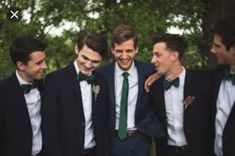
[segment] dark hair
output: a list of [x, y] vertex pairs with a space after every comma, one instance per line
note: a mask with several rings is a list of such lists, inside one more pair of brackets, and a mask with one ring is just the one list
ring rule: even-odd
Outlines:
[[218, 21], [215, 23], [213, 32], [218, 35], [222, 38], [222, 42], [225, 46], [228, 51], [235, 43], [235, 24], [234, 20], [221, 20], [223, 21]]
[[162, 34], [158, 35], [156, 33], [155, 36], [153, 38], [153, 43], [152, 41], [153, 47], [156, 43], [163, 42], [166, 44], [167, 49], [174, 51], [177, 51], [179, 54], [179, 59], [181, 59], [183, 57], [185, 50], [187, 47], [187, 43], [183, 37], [179, 35], [175, 34], [170, 34], [166, 33], [168, 34]]
[[117, 44], [121, 44], [121, 43], [130, 39], [133, 39], [134, 43], [134, 47], [137, 48], [138, 43], [137, 34], [136, 30], [132, 27], [128, 25], [122, 24], [118, 26], [114, 29], [112, 36], [112, 39], [111, 44], [113, 49], [116, 43]]
[[34, 38], [30, 36], [21, 36], [17, 38], [12, 42], [12, 43], [10, 47], [10, 56], [15, 65], [17, 64], [15, 63], [19, 61], [25, 63], [23, 64], [27, 64], [30, 59], [30, 54], [36, 51], [44, 51], [46, 48], [48, 46], [37, 39]]
[[106, 55], [108, 51], [108, 47], [106, 38], [103, 34], [93, 33], [85, 33], [87, 34], [83, 34], [77, 41], [77, 47], [80, 51], [82, 49], [84, 45], [85, 45], [94, 51], [98, 53], [104, 58]]

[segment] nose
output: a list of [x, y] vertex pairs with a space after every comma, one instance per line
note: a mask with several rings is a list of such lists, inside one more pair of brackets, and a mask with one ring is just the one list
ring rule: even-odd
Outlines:
[[212, 45], [211, 50], [210, 49], [211, 53], [215, 54], [216, 52], [214, 45]]
[[151, 62], [153, 65], [156, 61], [155, 56], [152, 56], [151, 61]]
[[94, 65], [92, 65], [92, 60], [91, 62], [90, 60], [86, 62], [85, 65], [86, 68], [90, 68]]
[[122, 56], [121, 54], [122, 59], [127, 59], [128, 57], [128, 55], [126, 51], [123, 51]]
[[42, 65], [43, 70], [44, 69], [47, 69], [48, 67], [45, 61], [44, 61]]

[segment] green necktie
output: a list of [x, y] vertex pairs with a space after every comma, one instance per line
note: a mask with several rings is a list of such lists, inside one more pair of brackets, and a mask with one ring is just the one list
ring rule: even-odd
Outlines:
[[85, 75], [80, 72], [79, 73], [77, 77], [77, 80], [80, 81], [87, 81], [88, 84], [91, 84], [94, 78], [94, 75], [88, 75], [90, 76]]
[[232, 82], [232, 85], [235, 85], [235, 74], [232, 74], [229, 70], [225, 70], [224, 73], [224, 79]]
[[176, 87], [180, 86], [179, 85], [179, 78], [177, 78], [171, 81], [168, 81], [165, 77], [163, 80], [163, 84], [164, 90], [168, 90], [172, 85]]
[[122, 91], [121, 98], [120, 115], [119, 120], [119, 124], [118, 137], [121, 139], [125, 139], [127, 136], [127, 111], [128, 95], [129, 85], [128, 81], [128, 77], [129, 73], [125, 72], [122, 74], [124, 78], [123, 81]]

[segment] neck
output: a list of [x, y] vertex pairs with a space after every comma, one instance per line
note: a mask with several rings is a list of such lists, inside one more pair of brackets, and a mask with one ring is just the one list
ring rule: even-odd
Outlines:
[[165, 73], [167, 74], [165, 75], [167, 79], [172, 80], [176, 79], [181, 73], [183, 70], [181, 63], [178, 63], [174, 65], [173, 64], [172, 68], [170, 68], [169, 72]]
[[27, 75], [25, 72], [18, 70], [17, 71], [18, 73], [22, 80], [23, 79], [25, 81], [29, 83], [32, 83], [33, 81], [33, 79], [28, 76]]

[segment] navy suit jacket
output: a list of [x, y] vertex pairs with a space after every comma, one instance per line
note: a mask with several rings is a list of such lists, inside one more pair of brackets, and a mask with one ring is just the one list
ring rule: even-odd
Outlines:
[[[135, 61], [135, 65], [137, 69], [138, 75], [138, 88], [139, 86], [138, 94], [136, 107], [135, 112], [135, 125], [139, 131], [140, 131], [145, 134], [150, 136], [161, 137], [165, 134], [162, 127], [157, 117], [150, 106], [149, 101], [149, 95], [145, 92], [144, 87], [144, 83], [146, 79], [150, 75], [154, 73], [155, 71], [154, 67], [150, 64], [139, 61]], [[113, 137], [114, 135], [115, 125], [116, 119], [115, 108], [116, 110], [115, 93], [115, 81], [114, 76], [115, 63], [110, 63], [98, 69], [98, 72], [102, 74], [105, 78], [108, 84], [109, 91], [110, 95], [110, 107], [109, 105], [110, 111], [110, 124]]]
[[[27, 105], [24, 97], [24, 93], [20, 86], [20, 85], [15, 73], [14, 72], [11, 76], [6, 79], [0, 81], [0, 87], [0, 156], [31, 156], [32, 150], [32, 129], [30, 119], [28, 112]], [[42, 81], [39, 89], [41, 96], [42, 100], [42, 89], [43, 91]]]
[[[71, 64], [65, 68], [58, 71], [52, 73], [47, 76], [45, 82], [45, 104], [42, 109], [43, 117], [43, 130], [45, 133], [45, 154], [48, 156], [83, 156], [84, 144], [85, 120], [82, 101], [81, 91], [79, 81], [76, 80], [77, 74], [74, 66], [75, 65]], [[108, 124], [107, 120], [108, 112], [108, 107], [107, 103], [108, 99], [108, 92], [105, 85], [104, 78], [100, 75], [94, 72], [94, 80], [92, 84], [100, 87], [100, 90], [96, 97], [95, 93], [92, 91], [92, 118], [94, 134], [94, 138], [96, 143], [96, 148], [97, 156], [108, 156], [109, 154]]]
[[[228, 118], [225, 126], [224, 129], [222, 138], [223, 142], [223, 152], [224, 156], [234, 156], [235, 154], [235, 118], [235, 103], [234, 103]], [[221, 82], [224, 76], [224, 69], [228, 67], [220, 66], [220, 67], [213, 71], [213, 76], [215, 79], [214, 100], [214, 108], [216, 109], [216, 104], [219, 91]], [[216, 110], [214, 112], [214, 120], [216, 115]], [[215, 121], [212, 122], [215, 123]]]
[[[213, 97], [213, 91], [211, 78], [207, 76], [197, 72], [198, 71], [190, 71], [186, 70], [186, 74], [184, 88], [184, 100], [189, 96], [195, 96], [195, 99], [191, 105], [187, 107], [184, 111], [184, 122], [183, 122], [185, 137], [192, 154], [189, 156], [208, 156], [213, 153], [212, 132], [213, 127], [212, 120], [212, 111], [213, 105], [212, 101]], [[165, 103], [163, 83], [163, 76], [152, 85], [150, 92], [151, 102], [154, 105], [154, 109], [160, 120], [163, 125], [164, 125], [165, 133], [167, 133], [167, 119]], [[156, 144], [157, 152], [159, 151], [167, 145], [167, 137], [156, 140]], [[160, 154], [156, 154], [160, 156]]]

